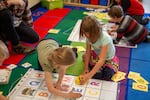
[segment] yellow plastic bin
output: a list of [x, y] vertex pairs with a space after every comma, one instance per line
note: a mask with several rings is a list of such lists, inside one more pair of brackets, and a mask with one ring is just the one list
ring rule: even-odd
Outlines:
[[59, 8], [63, 8], [63, 0], [42, 0], [42, 6], [47, 8], [48, 9], [54, 9]]

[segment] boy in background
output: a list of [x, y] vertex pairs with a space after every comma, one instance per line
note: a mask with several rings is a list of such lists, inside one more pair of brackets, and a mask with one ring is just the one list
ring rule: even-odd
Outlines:
[[115, 5], [120, 5], [122, 7], [125, 14], [126, 15], [128, 15], [135, 19], [137, 22], [143, 25], [149, 24], [148, 23], [150, 19], [150, 18], [147, 18], [143, 19], [143, 18], [145, 11], [143, 6], [141, 2], [137, 0], [113, 0], [111, 5], [110, 8]]
[[110, 15], [111, 20], [115, 22], [116, 23], [117, 23], [116, 25], [112, 27], [111, 31], [108, 33], [111, 34], [111, 32], [117, 32], [117, 37], [115, 42], [118, 43], [124, 36], [127, 40], [127, 41], [133, 44], [137, 44], [145, 40], [146, 40], [148, 33], [148, 31], [145, 26], [144, 26], [140, 24], [134, 19], [131, 16], [127, 15], [124, 16], [124, 14], [123, 10], [121, 6], [115, 5], [117, 6], [112, 6], [108, 12], [109, 17]]

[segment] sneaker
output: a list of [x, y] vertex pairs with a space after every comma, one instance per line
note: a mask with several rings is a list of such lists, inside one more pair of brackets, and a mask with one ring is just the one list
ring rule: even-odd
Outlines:
[[16, 46], [14, 46], [12, 47], [13, 53], [18, 54], [27, 54], [32, 52], [35, 51], [35, 48], [27, 46], [25, 46], [20, 43]]

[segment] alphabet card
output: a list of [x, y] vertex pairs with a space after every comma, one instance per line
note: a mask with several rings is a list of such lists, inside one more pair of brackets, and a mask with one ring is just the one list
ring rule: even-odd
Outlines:
[[[60, 96], [55, 95], [49, 92], [46, 85], [44, 78], [44, 72], [42, 71], [35, 70], [30, 68], [22, 78], [8, 95], [9, 99], [10, 100], [71, 100], [68, 98], [64, 98]], [[107, 81], [94, 79], [90, 79], [87, 83], [83, 85], [79, 85], [75, 84], [75, 80], [76, 76], [69, 75], [65, 75], [63, 79], [61, 92], [67, 93], [71, 91], [71, 90], [74, 92], [83, 94], [81, 95], [83, 96], [74, 100], [117, 100], [118, 98], [118, 83], [114, 82]], [[56, 82], [58, 78], [58, 74], [57, 73], [53, 73], [53, 80], [54, 84]]]

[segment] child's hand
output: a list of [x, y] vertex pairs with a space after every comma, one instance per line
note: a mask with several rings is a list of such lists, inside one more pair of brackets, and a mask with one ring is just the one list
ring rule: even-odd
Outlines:
[[69, 95], [68, 99], [69, 98], [79, 98], [83, 95], [80, 93], [75, 93], [72, 91], [71, 91], [68, 93]]
[[116, 31], [118, 29], [118, 25], [114, 25], [110, 27], [112, 31]]
[[107, 30], [108, 34], [111, 36], [113, 31], [111, 30]]
[[0, 94], [0, 100], [10, 100], [8, 98]]
[[90, 78], [89, 74], [88, 73], [80, 76], [79, 75], [80, 84], [82, 85], [86, 83]]

